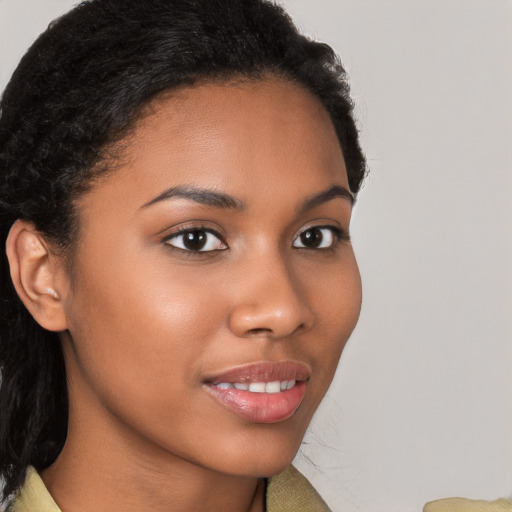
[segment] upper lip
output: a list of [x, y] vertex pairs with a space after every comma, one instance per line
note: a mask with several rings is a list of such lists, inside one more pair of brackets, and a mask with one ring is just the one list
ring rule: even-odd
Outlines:
[[288, 360], [279, 362], [261, 362], [244, 365], [232, 368], [210, 377], [204, 381], [209, 384], [230, 383], [238, 383], [267, 382], [291, 380], [302, 381], [308, 379], [311, 373], [309, 368], [306, 364], [295, 361]]

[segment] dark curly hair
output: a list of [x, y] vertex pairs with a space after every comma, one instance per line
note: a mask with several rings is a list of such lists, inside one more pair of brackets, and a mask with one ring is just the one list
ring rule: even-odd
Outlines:
[[[148, 103], [163, 91], [205, 80], [256, 79], [269, 75], [292, 81], [308, 89], [325, 107], [336, 130], [347, 168], [349, 185], [354, 195], [358, 192], [367, 167], [360, 148], [345, 71], [331, 48], [301, 35], [281, 7], [265, 0], [90, 0], [84, 2], [49, 26], [24, 56], [3, 94], [0, 115], [0, 240], [4, 243], [15, 219], [29, 220], [64, 252], [74, 245], [77, 222], [73, 206], [97, 174], [108, 171], [107, 150], [125, 136]], [[66, 439], [68, 410], [65, 366], [58, 335], [43, 329], [34, 321], [17, 296], [10, 278], [5, 251], [0, 257], [0, 475], [5, 481], [3, 500], [22, 485], [29, 464], [40, 470], [54, 462]]]

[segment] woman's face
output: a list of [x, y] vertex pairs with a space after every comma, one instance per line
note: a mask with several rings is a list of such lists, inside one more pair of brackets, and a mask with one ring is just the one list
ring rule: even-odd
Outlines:
[[290, 463], [317, 408], [331, 382], [343, 347], [357, 322], [361, 298], [360, 276], [348, 236], [352, 207], [343, 157], [331, 121], [319, 102], [304, 89], [288, 82], [271, 79], [227, 85], [203, 84], [159, 98], [122, 146], [122, 166], [99, 180], [79, 201], [79, 242], [63, 301], [70, 335], [62, 335], [70, 389], [70, 441], [93, 428], [103, 450], [151, 454], [163, 461], [195, 464], [229, 474], [266, 476], [277, 472]]

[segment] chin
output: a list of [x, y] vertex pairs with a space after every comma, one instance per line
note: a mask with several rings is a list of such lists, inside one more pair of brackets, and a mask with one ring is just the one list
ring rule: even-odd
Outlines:
[[267, 426], [267, 431], [262, 435], [253, 435], [248, 438], [242, 435], [234, 442], [224, 444], [216, 459], [222, 462], [222, 472], [243, 476], [260, 478], [273, 476], [281, 472], [291, 464], [300, 448], [304, 432], [296, 433], [283, 428], [277, 433]]

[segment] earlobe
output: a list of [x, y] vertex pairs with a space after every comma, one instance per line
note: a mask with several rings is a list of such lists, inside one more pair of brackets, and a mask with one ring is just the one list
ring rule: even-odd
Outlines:
[[32, 223], [24, 220], [17, 220], [12, 226], [6, 242], [6, 250], [10, 268], [11, 278], [18, 295], [35, 320], [44, 328], [51, 331], [63, 331], [67, 329], [67, 321], [63, 304], [62, 283], [62, 259], [52, 252], [50, 245]]

